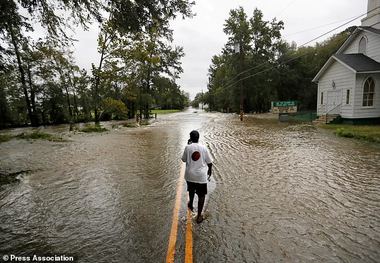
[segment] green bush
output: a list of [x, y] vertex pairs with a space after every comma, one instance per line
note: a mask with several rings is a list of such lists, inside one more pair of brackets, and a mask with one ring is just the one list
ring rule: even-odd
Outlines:
[[104, 110], [100, 116], [104, 116], [100, 119], [105, 120], [112, 120], [110, 119], [122, 120], [127, 118], [128, 110], [127, 106], [121, 100], [117, 100], [109, 97], [105, 99], [104, 99], [102, 103]]

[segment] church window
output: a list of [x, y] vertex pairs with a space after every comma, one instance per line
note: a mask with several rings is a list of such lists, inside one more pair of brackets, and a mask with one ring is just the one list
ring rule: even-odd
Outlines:
[[374, 97], [375, 91], [375, 83], [373, 79], [374, 78], [368, 77], [364, 84], [363, 91], [363, 101], [362, 106], [373, 106]]
[[323, 104], [324, 102], [324, 94], [325, 93], [321, 92], [320, 100], [320, 104]]
[[359, 42], [359, 52], [357, 53], [361, 53], [365, 55], [366, 55], [367, 45], [367, 39], [364, 37], [362, 37]]

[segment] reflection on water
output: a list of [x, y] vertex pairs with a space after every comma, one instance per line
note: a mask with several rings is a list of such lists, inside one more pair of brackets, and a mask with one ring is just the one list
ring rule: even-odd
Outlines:
[[[215, 161], [214, 175], [207, 207], [209, 217], [203, 224], [194, 226], [194, 255], [197, 262], [376, 262], [380, 257], [380, 148], [365, 143], [339, 138], [308, 125], [290, 125], [271, 120], [249, 117], [241, 123], [235, 115], [187, 111], [162, 117], [149, 127], [120, 129], [101, 134], [78, 134], [71, 137], [72, 142], [60, 143], [40, 141], [30, 142], [14, 140], [0, 145], [0, 171], [7, 173], [28, 170], [29, 174], [22, 177], [21, 182], [0, 186], [0, 254], [63, 253], [76, 255], [80, 262], [163, 262], [165, 257], [182, 151], [192, 129], [199, 129], [202, 141], [208, 146]], [[179, 263], [183, 254], [185, 201], [183, 197], [177, 255]]]

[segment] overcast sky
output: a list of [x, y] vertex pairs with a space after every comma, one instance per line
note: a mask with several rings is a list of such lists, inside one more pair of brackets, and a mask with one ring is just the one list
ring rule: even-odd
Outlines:
[[[220, 53], [228, 37], [223, 33], [223, 25], [229, 14], [230, 10], [242, 6], [250, 18], [256, 7], [263, 12], [265, 20], [271, 20], [275, 17], [284, 22], [283, 38], [289, 42], [295, 41], [297, 45], [301, 45], [367, 11], [367, 0], [195, 0], [193, 12], [197, 15], [190, 19], [177, 19], [171, 23], [174, 30], [174, 44], [184, 48], [185, 56], [182, 60], [182, 65], [184, 72], [178, 82], [182, 89], [187, 92], [194, 98], [195, 94], [202, 91], [207, 91], [208, 71], [212, 56]], [[90, 65], [97, 62], [96, 40], [98, 30], [95, 24], [86, 33], [78, 29], [76, 37], [79, 41], [75, 45], [75, 56], [80, 67], [90, 69]], [[359, 19], [339, 29], [335, 33], [339, 32], [352, 25], [361, 25]], [[326, 40], [331, 34], [318, 40], [318, 42]]]

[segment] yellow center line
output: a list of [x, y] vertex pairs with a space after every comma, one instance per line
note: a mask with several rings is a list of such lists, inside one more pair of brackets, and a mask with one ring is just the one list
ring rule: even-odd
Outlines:
[[183, 181], [185, 165], [181, 162], [181, 166], [179, 178], [177, 185], [176, 197], [175, 204], [173, 211], [173, 215], [171, 231], [170, 233], [168, 247], [167, 253], [166, 260], [167, 263], [173, 263], [174, 261], [176, 242], [177, 238], [178, 224], [178, 216], [181, 203], [182, 192], [183, 188]]
[[192, 213], [188, 208], [187, 210], [187, 216], [186, 233], [186, 237], [185, 256], [185, 263], [192, 263], [193, 261], [193, 247], [192, 228]]
[[[176, 242], [177, 238], [178, 226], [178, 221], [179, 211], [181, 204], [181, 200], [182, 196], [185, 167], [185, 164], [181, 163], [181, 166], [179, 178], [177, 185], [176, 197], [175, 204], [173, 211], [173, 215], [171, 231], [170, 233], [167, 253], [166, 260], [167, 263], [174, 263]], [[193, 263], [193, 249], [192, 226], [192, 213], [186, 206], [187, 212], [186, 232], [185, 247], [185, 263]]]

